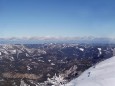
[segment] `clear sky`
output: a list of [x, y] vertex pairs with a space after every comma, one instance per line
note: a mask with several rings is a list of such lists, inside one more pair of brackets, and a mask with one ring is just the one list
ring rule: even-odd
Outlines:
[[24, 37], [43, 36], [49, 36], [56, 37], [60, 36], [69, 37], [75, 37], [79, 36], [81, 37], [86, 36], [105, 37], [114, 37], [115, 39], [115, 0], [0, 0], [0, 37]]

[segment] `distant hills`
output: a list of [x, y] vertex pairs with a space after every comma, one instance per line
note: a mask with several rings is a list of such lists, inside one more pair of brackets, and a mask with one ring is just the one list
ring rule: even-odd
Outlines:
[[32, 37], [26, 38], [28, 37], [19, 38], [14, 37], [10, 38], [0, 38], [0, 44], [37, 44], [41, 43], [39, 44], [44, 43], [99, 43], [110, 44], [115, 43], [115, 39], [111, 38], [103, 38], [89, 37]]

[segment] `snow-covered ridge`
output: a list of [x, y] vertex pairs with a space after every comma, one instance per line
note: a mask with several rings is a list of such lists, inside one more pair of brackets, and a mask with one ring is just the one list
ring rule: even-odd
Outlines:
[[92, 67], [85, 71], [82, 75], [75, 79], [70, 82], [66, 85], [64, 86], [115, 86], [115, 56], [113, 57], [112, 57], [104, 61], [99, 63], [95, 66]]

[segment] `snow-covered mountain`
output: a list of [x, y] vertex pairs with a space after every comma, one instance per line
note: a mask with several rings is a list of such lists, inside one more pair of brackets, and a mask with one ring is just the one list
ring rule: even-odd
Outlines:
[[[99, 62], [111, 57], [114, 55], [115, 55], [115, 44], [81, 44], [75, 43], [77, 44], [71, 43], [45, 43], [43, 44], [0, 44], [0, 86], [59, 86], [63, 84], [65, 84], [82, 74], [85, 70]], [[89, 72], [86, 76], [90, 76], [92, 73]]]
[[115, 86], [115, 56], [113, 57], [108, 59], [102, 62], [101, 62], [85, 71], [84, 73], [77, 78], [73, 80], [66, 85], [64, 86]]

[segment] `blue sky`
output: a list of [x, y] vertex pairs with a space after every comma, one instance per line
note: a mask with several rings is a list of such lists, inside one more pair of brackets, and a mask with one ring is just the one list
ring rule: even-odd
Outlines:
[[115, 0], [0, 0], [0, 37], [26, 37], [41, 36], [45, 36], [60, 37], [58, 36], [65, 37], [81, 37], [86, 36], [105, 37], [111, 37], [115, 38]]

